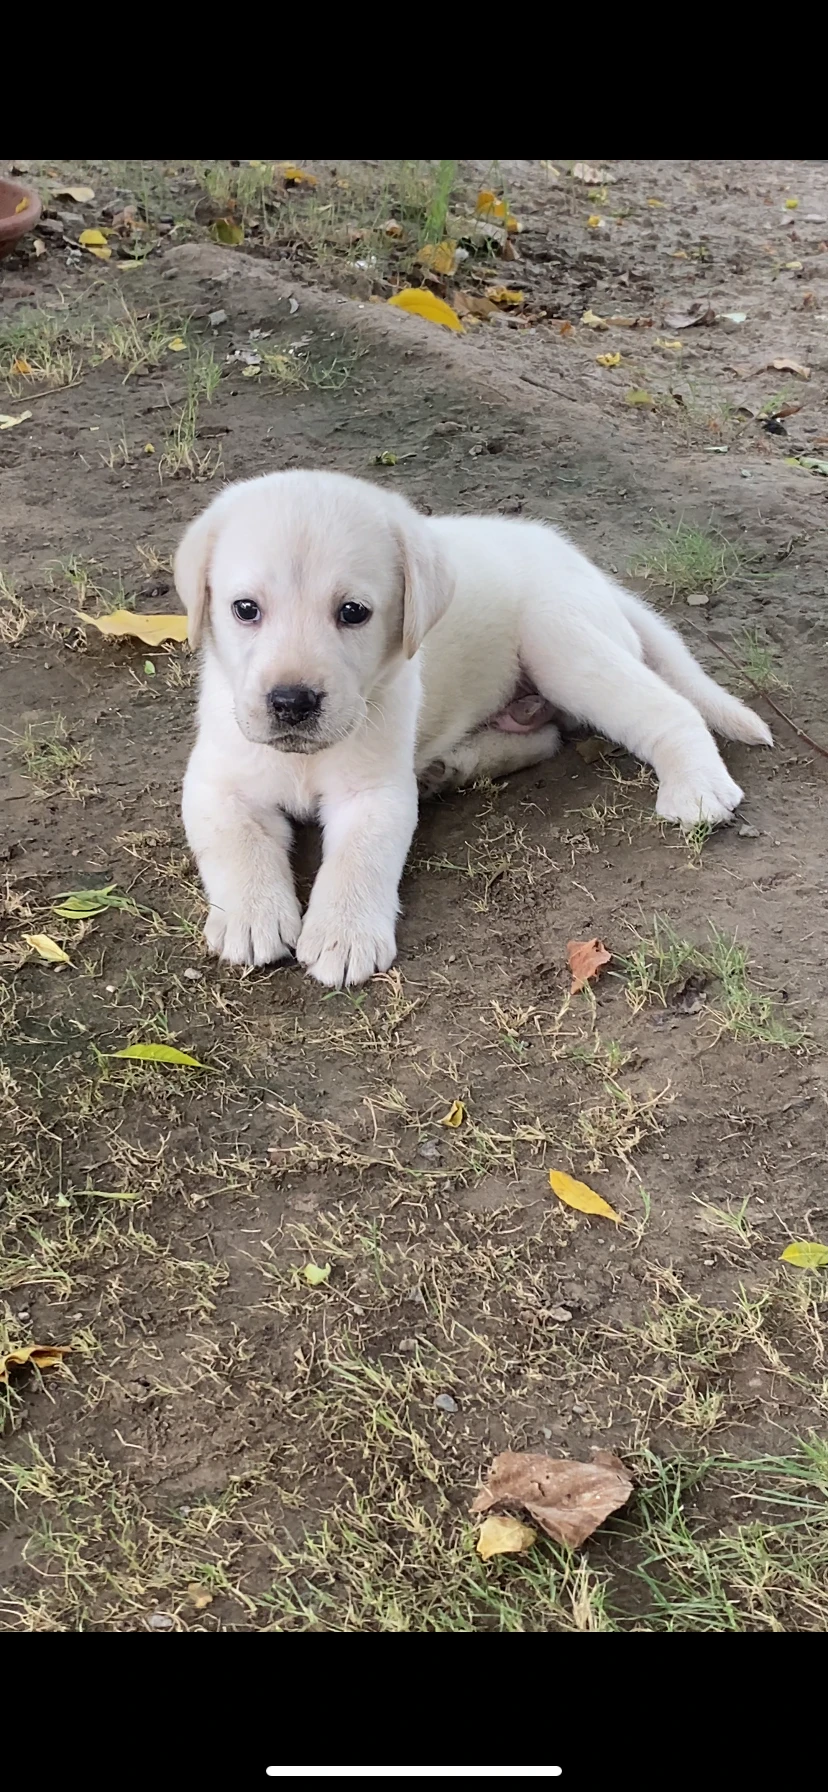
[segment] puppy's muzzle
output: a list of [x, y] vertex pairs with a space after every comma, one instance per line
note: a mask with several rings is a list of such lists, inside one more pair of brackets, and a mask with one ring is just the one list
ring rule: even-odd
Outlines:
[[267, 709], [276, 732], [290, 734], [300, 731], [312, 732], [318, 720], [325, 694], [305, 685], [276, 685], [267, 694]]

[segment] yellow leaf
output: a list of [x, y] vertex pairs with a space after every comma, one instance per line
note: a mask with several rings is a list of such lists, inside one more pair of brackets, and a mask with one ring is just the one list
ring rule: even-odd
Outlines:
[[0, 1384], [8, 1384], [10, 1367], [30, 1365], [41, 1370], [59, 1365], [71, 1347], [67, 1346], [41, 1346], [33, 1344], [12, 1349], [0, 1357]]
[[796, 209], [800, 203], [797, 197], [789, 197], [785, 202], [786, 209]]
[[537, 1534], [535, 1530], [518, 1519], [508, 1514], [491, 1514], [483, 1520], [476, 1546], [477, 1553], [484, 1561], [501, 1554], [520, 1553], [532, 1547], [536, 1540]]
[[588, 227], [594, 229], [598, 228], [602, 225], [603, 221], [599, 214], [591, 214], [587, 220]]
[[78, 239], [81, 246], [89, 248], [96, 246], [106, 246], [106, 238], [100, 229], [89, 228], [82, 231]]
[[515, 233], [521, 229], [517, 219], [510, 214], [505, 200], [500, 199], [490, 190], [480, 190], [475, 207], [477, 215], [493, 219], [504, 225], [509, 233]]
[[312, 1287], [317, 1287], [328, 1282], [331, 1271], [331, 1266], [329, 1262], [323, 1266], [319, 1266], [314, 1263], [309, 1263], [303, 1267], [303, 1276], [308, 1285]]
[[259, 377], [261, 373], [261, 368], [260, 364], [253, 364], [245, 367], [242, 372], [242, 378], [249, 379]]
[[387, 302], [390, 306], [399, 308], [405, 311], [446, 327], [455, 332], [463, 333], [463, 326], [456, 312], [446, 303], [424, 288], [404, 288]]
[[425, 245], [419, 252], [415, 259], [420, 265], [430, 268], [435, 274], [450, 274], [454, 271], [456, 260], [457, 242], [447, 239], [435, 245]]
[[24, 356], [18, 356], [12, 364], [11, 371], [13, 374], [24, 375], [30, 375], [34, 372], [32, 366]]
[[621, 356], [620, 352], [597, 355], [596, 360], [597, 364], [604, 367], [615, 367], [619, 365], [621, 361]]
[[98, 259], [105, 260], [109, 260], [112, 255], [112, 249], [108, 246], [102, 247], [90, 246], [87, 252]]
[[654, 401], [650, 393], [643, 389], [632, 389], [625, 394], [625, 400], [629, 405], [645, 408], [650, 408], [654, 405]]
[[301, 168], [291, 164], [285, 164], [281, 171], [286, 184], [306, 184], [314, 187], [318, 184], [315, 176]]
[[587, 309], [582, 316], [581, 322], [587, 327], [597, 329], [604, 329], [608, 327], [606, 321], [590, 309]]
[[74, 612], [80, 621], [97, 629], [102, 634], [118, 638], [133, 637], [154, 648], [166, 640], [187, 641], [188, 617], [175, 614], [141, 614], [120, 610], [97, 617], [81, 612]]
[[150, 443], [145, 443], [143, 452], [146, 454], [154, 454], [155, 450], [154, 445]]
[[493, 303], [508, 306], [518, 306], [523, 304], [525, 296], [522, 290], [509, 288], [504, 286], [491, 286], [486, 288], [486, 295]]
[[190, 1583], [187, 1588], [188, 1596], [192, 1605], [196, 1611], [201, 1611], [207, 1608], [213, 1601], [213, 1595], [198, 1583]]
[[392, 238], [401, 238], [403, 235], [403, 227], [396, 219], [389, 218], [382, 227], [385, 234]]
[[463, 1104], [459, 1101], [455, 1100], [452, 1104], [446, 1115], [441, 1120], [440, 1124], [453, 1128], [458, 1128], [463, 1122], [465, 1118], [465, 1110]]
[[791, 1263], [798, 1267], [809, 1268], [820, 1268], [828, 1266], [828, 1246], [815, 1242], [793, 1242], [785, 1248], [781, 1255], [781, 1260]]
[[17, 426], [30, 419], [32, 416], [31, 410], [27, 410], [16, 416], [0, 413], [0, 430], [6, 430]]
[[18, 215], [27, 209], [29, 201], [27, 196], [24, 196], [20, 201], [15, 208], [15, 215]]
[[663, 208], [665, 202], [664, 202], [657, 198], [647, 198], [647, 205], [652, 208]]
[[66, 187], [55, 189], [55, 197], [61, 200], [70, 199], [78, 203], [91, 203], [95, 197], [95, 191], [89, 187], [79, 186], [77, 187]]
[[655, 346], [665, 350], [678, 351], [682, 351], [684, 345], [680, 339], [671, 339], [655, 338]]
[[549, 1182], [554, 1193], [568, 1206], [580, 1212], [609, 1218], [617, 1224], [621, 1224], [621, 1218], [608, 1203], [587, 1185], [573, 1178], [564, 1172], [552, 1170], [549, 1174]]
[[210, 233], [214, 241], [227, 246], [238, 246], [244, 241], [244, 230], [242, 226], [225, 217], [214, 220], [210, 227]]
[[793, 260], [784, 264], [786, 271], [800, 271], [803, 265], [801, 261], [797, 260]]
[[186, 342], [179, 334], [168, 341], [167, 348], [174, 352], [181, 352], [186, 350], [187, 346]]
[[22, 939], [41, 957], [57, 964], [70, 964], [71, 960], [67, 954], [50, 936], [43, 934], [24, 934]]
[[205, 1069], [209, 1068], [200, 1061], [176, 1048], [161, 1044], [148, 1043], [129, 1046], [116, 1052], [104, 1055], [117, 1059], [123, 1059]]

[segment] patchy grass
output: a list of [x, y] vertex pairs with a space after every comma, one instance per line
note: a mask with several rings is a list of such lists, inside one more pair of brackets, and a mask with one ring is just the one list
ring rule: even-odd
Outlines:
[[701, 529], [682, 521], [673, 527], [659, 520], [656, 539], [648, 552], [638, 556], [630, 568], [634, 575], [657, 582], [667, 587], [672, 598], [689, 596], [697, 592], [712, 593], [721, 589], [738, 572], [744, 556], [717, 531]]
[[[625, 995], [634, 1014], [653, 1002], [665, 1007], [678, 1003], [688, 994], [691, 1001], [704, 1006], [709, 1017], [719, 1029], [744, 1042], [791, 1048], [805, 1043], [803, 1029], [789, 1026], [780, 1018], [777, 1000], [755, 988], [751, 980], [748, 948], [711, 928], [710, 944], [704, 948], [680, 937], [665, 918], [655, 917], [651, 934], [640, 937], [632, 953], [617, 959], [626, 978]], [[706, 996], [707, 985], [718, 986], [709, 1005]]]
[[198, 480], [206, 480], [215, 476], [221, 465], [221, 452], [219, 448], [201, 450], [197, 445], [199, 415], [202, 402], [211, 403], [221, 377], [221, 369], [210, 346], [199, 345], [190, 349], [185, 370], [186, 392], [184, 403], [176, 415], [158, 464], [160, 478], [185, 476]]
[[27, 608], [11, 579], [0, 570], [0, 642], [5, 646], [15, 646], [21, 641], [33, 618], [33, 612]]
[[91, 749], [71, 739], [65, 719], [58, 715], [52, 722], [28, 726], [23, 736], [14, 743], [14, 751], [22, 762], [25, 773], [30, 779], [38, 796], [51, 796], [60, 793], [75, 799], [82, 799], [90, 794], [90, 787], [79, 783], [79, 776], [89, 761]]
[[744, 629], [740, 638], [733, 643], [734, 653], [747, 680], [762, 691], [790, 691], [790, 685], [780, 676], [777, 666], [779, 650], [759, 625]]

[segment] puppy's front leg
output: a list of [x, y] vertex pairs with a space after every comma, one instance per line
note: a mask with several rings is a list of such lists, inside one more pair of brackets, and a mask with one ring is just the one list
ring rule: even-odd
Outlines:
[[399, 783], [365, 790], [322, 804], [323, 862], [316, 879], [296, 950], [297, 958], [319, 982], [332, 987], [360, 984], [376, 972], [389, 969], [396, 954], [395, 925], [398, 909], [398, 887], [417, 818], [417, 792], [414, 774]]
[[209, 763], [203, 761], [196, 746], [184, 783], [183, 817], [189, 845], [197, 861], [210, 909], [203, 933], [210, 950], [228, 962], [263, 966], [287, 956], [295, 946], [302, 925], [290, 865], [291, 830], [285, 815], [275, 808], [264, 811], [248, 806], [242, 793], [229, 786], [225, 777], [211, 777]]

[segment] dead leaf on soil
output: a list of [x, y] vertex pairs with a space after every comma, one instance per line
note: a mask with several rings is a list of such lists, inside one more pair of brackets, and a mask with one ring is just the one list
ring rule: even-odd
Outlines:
[[655, 401], [652, 395], [646, 389], [630, 389], [625, 395], [625, 402], [630, 405], [642, 408], [653, 408]]
[[142, 614], [119, 610], [98, 617], [82, 612], [75, 612], [76, 617], [85, 625], [91, 625], [104, 635], [120, 638], [134, 637], [147, 645], [155, 647], [168, 640], [183, 642], [187, 640], [188, 620], [186, 616], [175, 614]]
[[320, 1266], [311, 1262], [304, 1266], [302, 1273], [307, 1284], [312, 1287], [317, 1287], [326, 1284], [330, 1278], [331, 1268], [330, 1262]]
[[61, 187], [53, 189], [54, 197], [58, 200], [69, 200], [82, 204], [87, 204], [93, 202], [96, 194], [92, 188], [85, 186]]
[[0, 413], [0, 430], [10, 429], [17, 426], [30, 419], [32, 416], [31, 410], [27, 410], [17, 416]]
[[447, 1126], [453, 1129], [459, 1127], [463, 1122], [465, 1118], [465, 1109], [463, 1105], [460, 1101], [455, 1100], [446, 1114], [439, 1123], [442, 1125]]
[[595, 186], [614, 183], [618, 177], [608, 170], [604, 170], [584, 162], [576, 162], [571, 169], [571, 177], [580, 181], [589, 186]]
[[213, 1601], [213, 1595], [198, 1583], [189, 1583], [187, 1590], [188, 1596], [191, 1604], [196, 1611], [201, 1611], [207, 1608]]
[[708, 325], [716, 322], [716, 314], [707, 300], [700, 300], [689, 306], [685, 311], [672, 311], [664, 314], [664, 327], [673, 330], [685, 329], [698, 325]]
[[91, 228], [82, 230], [79, 236], [78, 240], [81, 246], [89, 248], [94, 247], [105, 247], [107, 239], [105, 235], [100, 229]]
[[791, 1263], [798, 1267], [809, 1268], [820, 1268], [828, 1266], [828, 1246], [817, 1242], [807, 1241], [803, 1242], [791, 1242], [781, 1254], [780, 1260]]
[[517, 219], [510, 214], [505, 200], [499, 199], [491, 190], [481, 190], [478, 195], [476, 203], [476, 213], [482, 217], [495, 220], [510, 233], [517, 233], [520, 229], [520, 225]]
[[71, 1346], [42, 1346], [33, 1344], [12, 1349], [0, 1357], [0, 1384], [9, 1384], [9, 1369], [30, 1365], [41, 1371], [59, 1365], [70, 1350]]
[[654, 346], [666, 350], [677, 351], [681, 351], [684, 345], [680, 339], [676, 339], [656, 338]]
[[602, 354], [596, 357], [597, 364], [603, 367], [608, 368], [619, 366], [621, 361], [621, 356], [620, 352]]
[[627, 1503], [633, 1491], [633, 1480], [621, 1460], [609, 1452], [595, 1451], [593, 1463], [554, 1459], [545, 1455], [526, 1452], [505, 1452], [494, 1459], [488, 1474], [486, 1487], [477, 1495], [470, 1510], [475, 1514], [487, 1514], [496, 1506], [519, 1506], [552, 1540], [577, 1549], [610, 1514]]
[[227, 246], [239, 246], [244, 240], [244, 231], [243, 226], [226, 217], [221, 217], [213, 221], [210, 226], [210, 234], [217, 243]]
[[476, 1543], [477, 1553], [484, 1561], [502, 1554], [520, 1553], [532, 1547], [537, 1537], [536, 1530], [509, 1514], [492, 1514], [484, 1519]]
[[598, 937], [588, 941], [580, 941], [572, 940], [567, 943], [567, 959], [572, 975], [571, 993], [576, 993], [582, 989], [587, 981], [597, 977], [604, 966], [610, 963], [612, 955]]
[[285, 164], [281, 169], [282, 177], [287, 185], [306, 185], [314, 187], [318, 184], [317, 177], [302, 168], [292, 164]]
[[490, 299], [481, 296], [473, 295], [460, 291], [454, 291], [454, 308], [460, 316], [470, 315], [482, 319], [487, 319], [495, 313], [496, 308]]
[[564, 1204], [581, 1213], [612, 1219], [618, 1225], [622, 1224], [620, 1215], [595, 1191], [585, 1184], [573, 1178], [566, 1172], [551, 1170], [549, 1174], [550, 1187]]
[[52, 912], [70, 920], [86, 920], [94, 917], [110, 908], [129, 909], [135, 907], [130, 898], [118, 892], [114, 883], [107, 886], [61, 893], [52, 907]]
[[583, 314], [581, 320], [582, 324], [590, 328], [603, 330], [608, 328], [608, 322], [589, 308]]
[[45, 934], [25, 934], [21, 936], [26, 944], [42, 958], [56, 964], [70, 964], [71, 960], [66, 952], [49, 936]]
[[424, 288], [404, 288], [386, 302], [390, 305], [462, 334], [463, 326], [456, 312], [442, 300]]
[[786, 465], [799, 466], [823, 476], [828, 476], [828, 461], [814, 456], [807, 455], [795, 457], [786, 457]]
[[787, 371], [806, 380], [810, 378], [811, 369], [789, 358], [777, 358], [767, 364], [768, 370]]
[[604, 219], [598, 214], [591, 214], [587, 219], [587, 226], [592, 229], [598, 229], [604, 227]]
[[509, 288], [505, 286], [491, 286], [486, 288], [486, 295], [493, 305], [513, 307], [523, 305], [526, 296], [522, 290]]
[[12, 364], [11, 373], [23, 376], [31, 376], [33, 373], [33, 369], [26, 357], [21, 355], [16, 357]]
[[190, 1055], [173, 1047], [162, 1044], [148, 1043], [132, 1045], [112, 1053], [102, 1055], [115, 1059], [166, 1064], [177, 1066], [208, 1069], [209, 1067]]
[[457, 264], [458, 254], [458, 243], [448, 238], [437, 244], [426, 244], [416, 255], [415, 260], [418, 264], [429, 269], [434, 273], [440, 275], [452, 274]]

